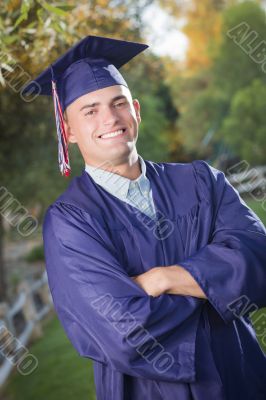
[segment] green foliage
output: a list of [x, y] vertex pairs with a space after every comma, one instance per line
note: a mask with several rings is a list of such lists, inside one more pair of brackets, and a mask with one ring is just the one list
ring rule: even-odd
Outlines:
[[169, 138], [166, 132], [171, 130], [174, 135], [174, 126], [178, 115], [171, 94], [170, 89], [165, 82], [165, 71], [163, 63], [158, 57], [151, 53], [147, 52], [143, 57], [141, 63], [136, 60], [132, 60], [129, 72], [127, 68], [121, 70], [126, 79], [132, 94], [132, 98], [139, 98], [141, 109], [141, 116], [142, 120], [140, 126], [137, 147], [140, 154], [146, 159], [157, 161], [168, 161], [169, 157], [170, 145]]
[[45, 1], [38, 1], [39, 4], [45, 9], [51, 13], [53, 13], [57, 16], [62, 17], [66, 17], [67, 15], [67, 11], [70, 11], [76, 7], [74, 6], [61, 4], [56, 6], [54, 6], [50, 4]]
[[266, 308], [262, 308], [252, 313], [251, 314], [251, 320], [254, 328], [257, 335], [257, 338], [259, 342], [261, 347], [265, 354], [266, 356], [266, 347], [264, 341], [265, 343], [265, 336], [262, 336], [261, 333], [261, 325], [264, 320], [266, 312]]
[[35, 247], [26, 255], [25, 260], [25, 261], [29, 262], [42, 261], [44, 260], [44, 250], [43, 245], [38, 245], [40, 246]]
[[49, 201], [56, 197], [59, 189], [63, 190], [67, 183], [67, 180], [62, 178], [58, 170], [57, 159], [57, 142], [52, 105], [47, 98], [40, 98], [32, 103], [24, 103], [16, 93], [7, 91], [0, 98], [0, 106], [5, 118], [1, 118], [0, 125], [1, 132], [0, 141], [1, 146], [0, 159], [0, 177], [1, 185], [6, 187], [18, 201], [24, 205], [32, 205], [39, 203], [44, 206]]
[[255, 62], [250, 55], [255, 54], [254, 48], [266, 39], [265, 10], [255, 1], [246, 1], [227, 7], [223, 13], [223, 24], [220, 45], [218, 46], [209, 68], [198, 72], [192, 76], [185, 76], [177, 82], [180, 92], [180, 104], [181, 116], [179, 122], [179, 126], [185, 141], [185, 147], [187, 151], [196, 151], [199, 158], [213, 157], [214, 153], [218, 156], [220, 147], [227, 148], [230, 153], [239, 158], [243, 158], [252, 163], [265, 163], [266, 158], [263, 151], [265, 147], [265, 121], [263, 110], [265, 106], [265, 90], [266, 76], [261, 63]]
[[266, 111], [266, 84], [257, 78], [251, 84], [251, 85], [241, 90], [237, 91], [232, 100], [229, 114], [223, 122], [223, 125], [221, 131], [225, 142], [229, 145], [240, 155], [241, 159], [245, 159], [252, 164], [266, 164]]
[[[219, 86], [227, 95], [229, 99], [235, 94], [237, 90], [249, 85], [255, 78], [260, 78], [265, 84], [266, 80], [266, 75], [263, 71], [260, 65], [253, 61], [248, 53], [258, 45], [261, 41], [266, 40], [266, 17], [264, 9], [253, 1], [246, 1], [228, 8], [224, 14], [224, 20], [222, 32], [222, 43], [217, 57], [214, 62], [213, 73], [215, 84]], [[244, 23], [247, 28], [239, 37], [237, 41], [233, 39], [236, 27]], [[252, 31], [256, 32], [257, 37], [253, 36], [249, 36]], [[238, 43], [241, 42], [241, 47]]]
[[[208, 89], [202, 90], [195, 96], [190, 99], [187, 105], [186, 111], [184, 113], [181, 117], [179, 124], [184, 139], [184, 143], [187, 149], [197, 152], [197, 157], [199, 158], [209, 156], [213, 150], [213, 145], [216, 141], [216, 132], [223, 119], [223, 118], [227, 111], [228, 103], [224, 92], [216, 88], [210, 87]], [[212, 146], [208, 145], [211, 141]]]
[[167, 160], [168, 152], [168, 144], [166, 136], [162, 133], [167, 129], [168, 122], [165, 115], [163, 111], [163, 100], [149, 94], [141, 96], [142, 111], [142, 115], [143, 121], [140, 126], [140, 130], [137, 148], [144, 158], [151, 160], [158, 161]]
[[[4, 61], [0, 57], [0, 67], [6, 71], [6, 64], [11, 66], [15, 63], [19, 63], [27, 72], [35, 74], [45, 65], [49, 63], [78, 40], [89, 34], [110, 35], [117, 37], [126, 37], [130, 40], [140, 40], [141, 22], [140, 16], [151, 0], [127, 0], [126, 2], [121, 0], [113, 1], [114, 7], [110, 6], [110, 0], [82, 0], [75, 2], [68, 0], [61, 2], [38, 0], [4, 1], [0, 8], [0, 33], [1, 53], [9, 58]], [[0, 83], [4, 84], [5, 80], [1, 79]], [[117, 28], [119, 25], [119, 33]]]

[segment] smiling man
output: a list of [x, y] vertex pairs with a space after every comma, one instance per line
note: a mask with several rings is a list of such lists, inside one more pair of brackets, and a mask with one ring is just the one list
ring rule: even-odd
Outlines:
[[140, 167], [138, 161], [138, 156], [136, 145], [138, 134], [138, 125], [140, 122], [140, 106], [137, 99], [132, 100], [131, 94], [128, 88], [122, 85], [113, 85], [84, 95], [79, 98], [68, 107], [65, 113], [66, 121], [66, 129], [69, 142], [77, 143], [85, 161], [89, 165], [96, 166], [107, 161], [111, 162], [113, 167], [119, 169], [120, 174], [131, 179], [137, 178], [140, 174]]
[[[61, 173], [68, 175], [70, 170], [67, 148], [68, 142], [77, 144], [84, 160], [85, 167], [81, 175], [72, 179], [68, 188], [46, 211], [43, 232], [47, 273], [56, 312], [68, 337], [79, 354], [93, 360], [97, 400], [236, 400], [266, 399], [266, 360], [257, 340], [248, 312], [251, 308], [266, 306], [266, 231], [261, 221], [246, 205], [221, 172], [202, 160], [196, 160], [191, 163], [157, 163], [143, 159], [137, 152], [138, 129], [141, 121], [139, 100], [132, 98], [127, 84], [118, 70], [124, 64], [145, 49], [146, 45], [107, 38], [89, 36], [81, 41], [47, 69], [26, 90], [35, 90], [37, 82], [42, 94], [53, 95], [59, 143], [59, 161]], [[266, 323], [261, 320], [259, 326], [262, 338]]]

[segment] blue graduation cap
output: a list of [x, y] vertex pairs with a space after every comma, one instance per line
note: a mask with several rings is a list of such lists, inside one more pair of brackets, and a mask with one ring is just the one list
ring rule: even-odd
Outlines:
[[83, 95], [109, 86], [120, 85], [128, 86], [118, 69], [125, 64], [142, 51], [149, 47], [148, 45], [139, 43], [97, 36], [87, 36], [76, 44], [47, 68], [36, 78], [24, 87], [22, 94], [32, 94], [53, 95], [56, 122], [58, 141], [58, 157], [61, 174], [69, 177], [70, 173], [70, 166], [68, 152], [68, 144], [63, 122], [63, 113], [70, 104]]

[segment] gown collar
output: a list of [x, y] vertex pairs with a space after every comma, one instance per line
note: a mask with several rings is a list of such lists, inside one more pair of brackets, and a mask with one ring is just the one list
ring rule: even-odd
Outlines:
[[128, 191], [130, 186], [138, 185], [143, 195], [150, 191], [150, 184], [149, 180], [146, 175], [146, 165], [143, 158], [138, 154], [141, 170], [141, 175], [137, 178], [135, 180], [131, 180], [118, 174], [86, 164], [85, 165], [85, 170], [92, 178], [97, 184], [101, 186], [110, 193], [123, 201], [125, 201], [128, 195]]

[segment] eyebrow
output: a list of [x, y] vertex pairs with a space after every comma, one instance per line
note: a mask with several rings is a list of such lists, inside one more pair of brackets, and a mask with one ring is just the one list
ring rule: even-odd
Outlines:
[[[100, 102], [95, 102], [93, 103], [84, 105], [80, 110], [81, 111], [88, 108], [92, 108], [97, 106], [101, 104]], [[114, 102], [121, 99], [127, 99], [125, 95], [119, 95], [111, 99], [110, 103]]]

